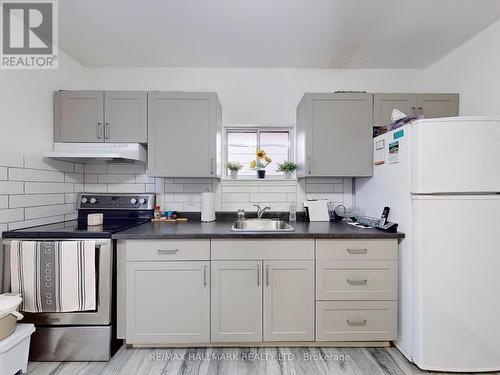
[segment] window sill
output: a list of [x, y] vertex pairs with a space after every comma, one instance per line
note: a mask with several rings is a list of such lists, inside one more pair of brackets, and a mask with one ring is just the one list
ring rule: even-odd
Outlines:
[[289, 178], [285, 178], [281, 176], [267, 176], [263, 179], [258, 178], [253, 176], [241, 176], [236, 179], [233, 179], [227, 176], [223, 176], [221, 179], [222, 182], [236, 182], [234, 183], [243, 182], [260, 182], [264, 183], [269, 182], [296, 182], [299, 180], [295, 177]]

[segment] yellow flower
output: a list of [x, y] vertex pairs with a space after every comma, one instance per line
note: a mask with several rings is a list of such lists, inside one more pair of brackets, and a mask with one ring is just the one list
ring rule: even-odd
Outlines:
[[255, 168], [257, 163], [256, 160], [252, 160], [250, 163], [250, 168]]
[[272, 159], [267, 156], [264, 157], [264, 158], [266, 162], [271, 163], [272, 161]]
[[259, 158], [263, 158], [267, 155], [266, 154], [265, 150], [261, 149], [260, 149], [256, 151], [256, 156]]

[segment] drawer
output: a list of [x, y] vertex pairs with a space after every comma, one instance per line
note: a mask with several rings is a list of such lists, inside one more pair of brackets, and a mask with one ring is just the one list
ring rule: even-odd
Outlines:
[[398, 290], [398, 261], [356, 261], [320, 260], [316, 262], [316, 298], [319, 300], [397, 300]]
[[308, 239], [241, 239], [231, 240], [211, 240], [211, 252], [212, 260], [314, 260], [314, 239]]
[[210, 240], [126, 240], [126, 261], [145, 261], [168, 260], [210, 260]]
[[318, 301], [316, 307], [316, 337], [317, 341], [384, 341], [395, 340], [397, 337], [397, 301]]
[[316, 240], [316, 259], [358, 260], [398, 260], [398, 243], [397, 239], [371, 239], [369, 240]]

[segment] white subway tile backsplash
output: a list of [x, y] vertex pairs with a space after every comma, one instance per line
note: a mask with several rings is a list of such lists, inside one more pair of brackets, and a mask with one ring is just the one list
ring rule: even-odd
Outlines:
[[135, 177], [135, 182], [137, 183], [154, 184], [155, 182], [155, 178], [153, 177], [151, 177], [146, 174], [136, 174]]
[[6, 148], [0, 148], [0, 164], [1, 166], [10, 167], [21, 167], [21, 169], [24, 165], [24, 155], [22, 151], [15, 152], [11, 152], [13, 151]]
[[201, 183], [210, 183], [212, 179], [208, 178], [183, 178], [177, 177], [173, 179], [175, 183], [180, 183], [184, 184], [184, 183], [188, 184], [192, 183], [196, 184]]
[[94, 173], [85, 173], [84, 176], [84, 183], [87, 184], [97, 184], [98, 182], [98, 174]]
[[212, 186], [211, 182], [207, 183], [185, 183], [184, 186], [184, 192], [200, 193], [203, 192], [209, 192], [212, 190]]
[[64, 195], [64, 203], [76, 203], [78, 194], [76, 193], [69, 193]]
[[286, 202], [287, 198], [286, 193], [250, 193], [250, 201], [259, 203], [260, 202]]
[[8, 179], [7, 168], [5, 167], [0, 167], [0, 180], [6, 180]]
[[197, 212], [201, 211], [201, 204], [199, 203], [184, 203], [184, 205], [183, 210], [187, 212]]
[[255, 185], [254, 186], [248, 185], [236, 185], [230, 184], [232, 185], [226, 185], [223, 181], [222, 183], [221, 190], [222, 194], [227, 193], [249, 192], [257, 192], [259, 191], [259, 187]]
[[226, 193], [222, 195], [222, 202], [224, 203], [229, 202], [250, 202], [250, 193]]
[[306, 182], [306, 191], [312, 193], [333, 193], [334, 191], [334, 184], [320, 183], [316, 183], [312, 184]]
[[153, 184], [145, 184], [145, 192], [148, 193], [154, 193], [158, 192], [156, 190], [156, 186], [153, 182]]
[[80, 173], [65, 173], [65, 178], [64, 180], [65, 182], [78, 183], [82, 184], [84, 181], [84, 175]]
[[24, 168], [31, 169], [49, 170], [61, 172], [74, 172], [74, 163], [66, 161], [54, 159], [46, 158], [42, 158], [40, 154], [34, 154], [30, 155], [26, 155], [25, 158]]
[[342, 193], [306, 193], [306, 199], [325, 199], [336, 202], [340, 202], [344, 201], [344, 197]]
[[306, 183], [332, 183], [330, 184], [337, 183], [342, 183], [344, 179], [343, 178], [327, 177], [307, 177], [306, 179]]
[[2, 234], [2, 232], [7, 231], [8, 227], [8, 224], [0, 224], [0, 237]]
[[108, 186], [105, 184], [84, 184], [83, 192], [94, 193], [105, 193], [109, 190], [107, 190]]
[[297, 188], [295, 183], [294, 185], [279, 185], [259, 186], [257, 191], [262, 192], [282, 192], [295, 193]]
[[50, 193], [69, 193], [74, 192], [74, 183], [44, 182], [25, 182], [25, 194]]
[[33, 169], [13, 168], [9, 168], [9, 180], [14, 181], [31, 181], [54, 182], [64, 182], [64, 173], [59, 171], [39, 170]]
[[75, 162], [74, 168], [74, 172], [77, 173], [82, 173], [83, 175], [84, 171], [84, 164], [76, 163]]
[[65, 203], [65, 198], [64, 194], [35, 194], [31, 195], [9, 195], [9, 207], [12, 208], [26, 207], [41, 206], [45, 206], [55, 204], [61, 204]]
[[96, 173], [107, 173], [108, 171], [108, 165], [106, 164], [85, 164], [84, 168], [84, 172], [85, 174]]
[[64, 219], [65, 221], [76, 220], [78, 218], [78, 214], [76, 212], [74, 213], [64, 215]]
[[22, 208], [17, 208], [13, 209], [4, 209], [0, 210], [0, 223], [7, 223], [15, 221], [19, 221], [24, 219], [24, 209]]
[[31, 207], [25, 208], [25, 219], [27, 220], [44, 217], [50, 216], [63, 215], [73, 213], [75, 209], [74, 204], [62, 204], [60, 205], [43, 206], [35, 207]]
[[15, 222], [12, 222], [8, 224], [8, 229], [10, 230], [14, 230], [23, 228], [49, 224], [61, 222], [65, 220], [65, 216], [63, 215], [57, 215], [59, 216], [54, 216], [34, 219]]
[[143, 193], [146, 191], [145, 186], [144, 184], [126, 183], [122, 184], [107, 184], [107, 186], [108, 192], [113, 193]]
[[115, 173], [136, 173], [138, 174], [145, 173], [146, 169], [146, 168], [145, 164], [131, 164], [127, 163], [122, 164], [118, 163], [111, 163], [109, 164], [108, 165], [108, 173], [112, 174]]
[[5, 195], [0, 195], [0, 209], [8, 208], [9, 206], [9, 196]]
[[20, 194], [24, 193], [24, 182], [12, 181], [0, 181], [0, 195], [13, 194]]
[[169, 183], [165, 183], [165, 187], [164, 191], [167, 192], [175, 193], [176, 192], [183, 192], [184, 190], [184, 185], [182, 184]]
[[135, 184], [136, 182], [135, 175], [133, 174], [99, 174], [97, 175], [98, 179], [98, 183], [101, 184], [107, 184], [111, 183], [120, 184]]

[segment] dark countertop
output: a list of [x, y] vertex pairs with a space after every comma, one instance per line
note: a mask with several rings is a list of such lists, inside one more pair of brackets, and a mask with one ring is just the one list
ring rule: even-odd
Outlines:
[[243, 233], [230, 231], [233, 221], [226, 220], [207, 223], [192, 220], [184, 223], [147, 223], [113, 234], [112, 239], [198, 239], [221, 238], [314, 238], [327, 239], [331, 238], [348, 239], [380, 239], [395, 238], [399, 239], [404, 238], [404, 233], [389, 233], [375, 229], [366, 229], [356, 228], [350, 225], [344, 223], [324, 222], [309, 222], [299, 221], [290, 224], [295, 228], [295, 232], [249, 232]]

